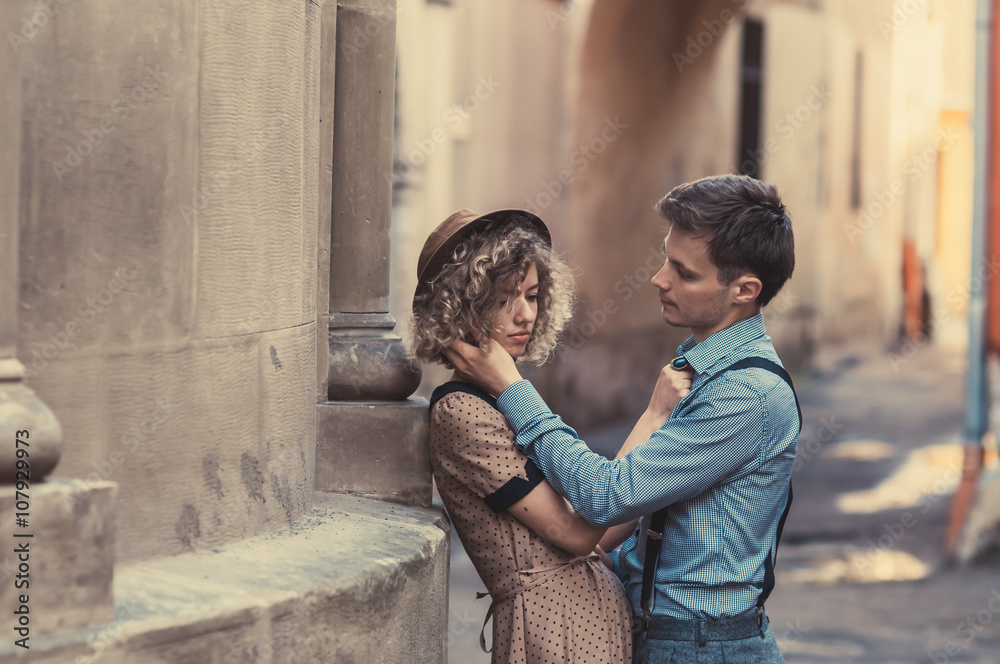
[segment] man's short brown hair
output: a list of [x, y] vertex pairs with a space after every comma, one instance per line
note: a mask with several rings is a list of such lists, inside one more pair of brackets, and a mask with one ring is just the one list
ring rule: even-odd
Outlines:
[[727, 285], [748, 272], [760, 279], [763, 287], [756, 301], [762, 307], [769, 303], [792, 275], [795, 266], [794, 241], [790, 219], [775, 187], [743, 175], [719, 175], [676, 186], [655, 207], [673, 228], [707, 240], [709, 257], [717, 269], [720, 284]]

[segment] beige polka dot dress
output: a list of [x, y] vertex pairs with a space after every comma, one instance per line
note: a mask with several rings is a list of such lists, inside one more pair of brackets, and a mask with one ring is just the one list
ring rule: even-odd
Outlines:
[[618, 579], [597, 558], [580, 558], [546, 541], [506, 511], [545, 479], [538, 468], [514, 446], [515, 435], [489, 395], [468, 384], [453, 381], [440, 386], [432, 395], [430, 444], [433, 470], [438, 489], [456, 530], [477, 571], [493, 599], [492, 664], [631, 663], [632, 644], [631, 609]]

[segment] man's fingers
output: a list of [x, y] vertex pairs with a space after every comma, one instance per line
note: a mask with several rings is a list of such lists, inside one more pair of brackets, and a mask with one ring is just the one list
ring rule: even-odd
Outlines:
[[485, 350], [476, 345], [470, 344], [463, 340], [459, 339], [451, 343], [448, 347], [448, 349], [464, 358], [471, 359], [475, 358], [477, 353], [484, 354], [490, 353], [495, 348], [502, 348], [499, 343], [491, 339], [487, 349]]
[[458, 367], [460, 363], [467, 365], [470, 363], [474, 353], [479, 350], [478, 347], [469, 344], [461, 340], [457, 340], [443, 350], [446, 356], [452, 364]]
[[452, 346], [446, 347], [442, 350], [443, 353], [450, 363], [460, 371], [462, 371], [468, 364], [463, 354], [455, 349], [453, 344]]
[[463, 355], [473, 348], [470, 344], [460, 339], [455, 341], [447, 347], [450, 350], [461, 355]]

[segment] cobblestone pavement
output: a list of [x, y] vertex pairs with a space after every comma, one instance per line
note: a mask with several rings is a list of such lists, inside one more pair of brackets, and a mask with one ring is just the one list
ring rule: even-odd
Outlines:
[[[795, 500], [778, 556], [777, 585], [767, 609], [788, 664], [1000, 663], [1000, 567], [953, 569], [944, 565], [941, 553], [951, 495], [960, 474], [964, 381], [964, 355], [928, 347], [909, 358], [863, 346], [827, 352], [818, 357], [814, 369], [794, 377], [804, 411], [804, 424], [794, 476]], [[488, 663], [490, 658], [479, 650], [478, 635], [489, 599], [474, 601], [474, 592], [483, 588], [457, 537], [453, 539], [451, 582], [450, 662], [456, 664]], [[598, 452], [613, 454], [632, 424], [625, 422], [581, 435]]]

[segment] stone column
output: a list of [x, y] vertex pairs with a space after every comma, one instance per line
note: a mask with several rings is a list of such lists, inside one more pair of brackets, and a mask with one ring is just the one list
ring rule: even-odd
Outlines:
[[[112, 596], [114, 516], [117, 484], [106, 482], [86, 484], [80, 480], [46, 479], [58, 464], [64, 434], [54, 413], [25, 382], [25, 368], [18, 358], [19, 256], [19, 207], [22, 116], [20, 62], [28, 53], [7, 51], [0, 59], [0, 188], [0, 611], [8, 637], [0, 647], [0, 659], [12, 652], [22, 654], [45, 635], [108, 622], [114, 615]], [[26, 2], [0, 2], [0, 34], [22, 37], [24, 19], [39, 11], [37, 4]]]
[[332, 152], [332, 187], [330, 253], [328, 402], [319, 406], [316, 483], [319, 490], [348, 492], [425, 505], [430, 505], [430, 471], [427, 450], [427, 402], [408, 398], [420, 383], [418, 364], [407, 358], [401, 339], [393, 333], [395, 321], [389, 313], [390, 228], [395, 78], [395, 0], [340, 0], [337, 4], [335, 50], [328, 42], [330, 34], [324, 31], [324, 60], [327, 64], [335, 51], [335, 86], [332, 113]]
[[[29, 431], [20, 448], [28, 455], [21, 465], [29, 465], [31, 481], [40, 481], [53, 470], [59, 460], [62, 438], [62, 432], [58, 421], [52, 412], [31, 389], [24, 384], [25, 368], [17, 357], [19, 283], [18, 276], [18, 214], [20, 137], [21, 129], [20, 78], [17, 59], [8, 53], [0, 61], [0, 96], [4, 101], [0, 108], [0, 484], [15, 484], [17, 455], [15, 448], [15, 433], [20, 430]], [[27, 9], [27, 3], [4, 3], [0, 17], [0, 26], [9, 28], [16, 34], [18, 11], [22, 5]]]

